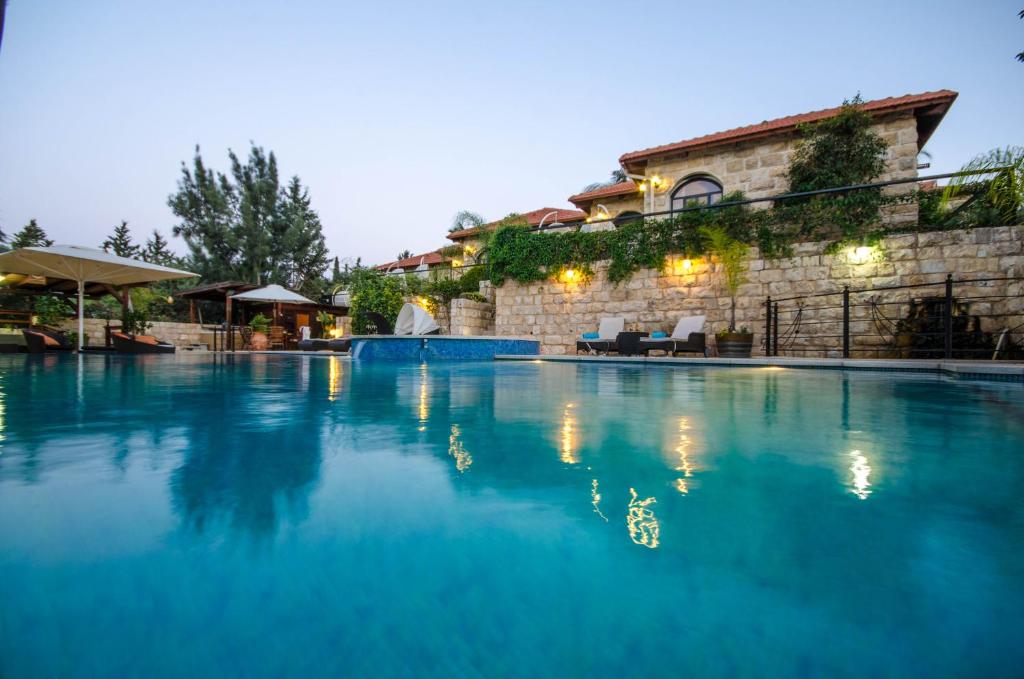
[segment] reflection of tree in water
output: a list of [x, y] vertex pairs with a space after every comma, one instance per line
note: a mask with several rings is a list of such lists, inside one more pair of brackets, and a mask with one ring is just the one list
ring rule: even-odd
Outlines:
[[[297, 362], [260, 367], [267, 374], [251, 384], [220, 384], [237, 381], [238, 375], [222, 374], [214, 379], [209, 392], [202, 395], [203, 403], [177, 409], [188, 421], [177, 419], [176, 424], [186, 426], [189, 443], [182, 464], [172, 475], [171, 484], [174, 508], [188, 527], [199, 532], [228, 528], [256, 536], [270, 536], [276, 529], [283, 509], [293, 521], [304, 518], [308, 510], [308, 495], [319, 477], [321, 457], [321, 436], [323, 420], [328, 415], [327, 394], [311, 393], [303, 388]], [[316, 375], [313, 386], [327, 380], [327, 362], [318, 360], [312, 370]], [[269, 416], [260, 416], [264, 400], [271, 404]], [[253, 371], [251, 366], [240, 365], [233, 367], [235, 372]]]

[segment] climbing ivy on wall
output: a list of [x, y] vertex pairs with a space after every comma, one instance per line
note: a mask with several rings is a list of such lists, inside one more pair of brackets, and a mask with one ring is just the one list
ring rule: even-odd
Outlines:
[[760, 248], [762, 256], [773, 259], [788, 256], [794, 243], [806, 241], [831, 241], [833, 250], [853, 240], [866, 243], [875, 242], [890, 232], [882, 222], [877, 208], [913, 202], [919, 198], [917, 192], [889, 196], [879, 196], [866, 202], [857, 195], [827, 197], [806, 203], [777, 205], [769, 209], [753, 209], [746, 205], [729, 204], [744, 199], [741, 193], [727, 194], [718, 208], [689, 210], [665, 219], [646, 219], [627, 223], [614, 230], [594, 232], [539, 233], [521, 228], [498, 229], [491, 242], [488, 262], [490, 279], [497, 284], [509, 279], [519, 282], [540, 281], [572, 268], [584, 281], [593, 274], [593, 263], [609, 260], [608, 278], [613, 282], [623, 282], [642, 269], [664, 269], [668, 256], [699, 257], [708, 253], [707, 229], [720, 229], [731, 238]]

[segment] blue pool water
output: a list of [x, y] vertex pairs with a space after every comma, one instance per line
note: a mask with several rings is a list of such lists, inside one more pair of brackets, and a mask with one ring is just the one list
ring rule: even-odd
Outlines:
[[938, 376], [778, 369], [677, 368], [525, 363], [362, 363], [326, 357], [0, 357], [0, 676], [731, 676], [1012, 676], [1024, 667], [1024, 393], [1020, 385], [953, 382]]

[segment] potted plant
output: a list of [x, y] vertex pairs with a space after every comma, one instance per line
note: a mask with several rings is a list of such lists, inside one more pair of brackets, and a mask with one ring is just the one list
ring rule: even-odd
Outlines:
[[249, 321], [248, 326], [252, 331], [251, 345], [254, 350], [262, 351], [267, 349], [269, 345], [269, 340], [267, 335], [270, 325], [270, 319], [261, 313], [258, 313]]
[[729, 325], [727, 329], [716, 333], [716, 344], [719, 356], [726, 357], [748, 358], [751, 354], [753, 335], [746, 327], [736, 328], [736, 296], [741, 285], [746, 282], [745, 268], [747, 248], [746, 244], [732, 237], [722, 227], [704, 227], [701, 231], [707, 240], [709, 253], [719, 266], [719, 270], [723, 277], [723, 282], [731, 300]]

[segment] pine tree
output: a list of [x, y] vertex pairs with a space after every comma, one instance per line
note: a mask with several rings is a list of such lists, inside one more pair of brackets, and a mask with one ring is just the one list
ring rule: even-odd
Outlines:
[[281, 218], [286, 228], [279, 246], [283, 245], [285, 255], [280, 263], [284, 268], [281, 276], [287, 285], [310, 296], [319, 295], [325, 283], [324, 276], [329, 265], [328, 251], [318, 214], [312, 209], [308, 191], [302, 186], [298, 177], [294, 176], [282, 193]]
[[197, 146], [191, 167], [183, 164], [177, 192], [169, 197], [168, 204], [180, 221], [174, 228], [174, 235], [183, 237], [190, 252], [188, 267], [208, 281], [237, 280], [260, 284], [277, 283], [303, 291], [308, 296], [318, 294], [326, 282], [324, 276], [330, 263], [319, 217], [312, 208], [308, 191], [295, 176], [284, 188], [280, 187], [276, 157], [253, 145], [245, 162], [230, 150], [231, 171], [229, 176], [206, 168]]
[[341, 280], [342, 275], [339, 256], [335, 256], [333, 262], [333, 266], [332, 273], [331, 282], [335, 284]]
[[102, 243], [101, 247], [106, 252], [111, 252], [118, 256], [128, 258], [136, 258], [140, 256], [141, 252], [141, 247], [131, 242], [133, 241], [127, 221], [122, 220], [121, 224], [115, 228], [113, 233]]
[[142, 253], [143, 260], [151, 263], [168, 266], [173, 264], [176, 258], [173, 252], [169, 249], [167, 240], [160, 234], [158, 230], [154, 229], [152, 236], [147, 241]]
[[11, 238], [10, 245], [11, 249], [15, 249], [27, 247], [49, 247], [53, 245], [53, 240], [49, 239], [44, 231], [37, 223], [37, 219], [31, 219], [29, 223], [18, 232]]

